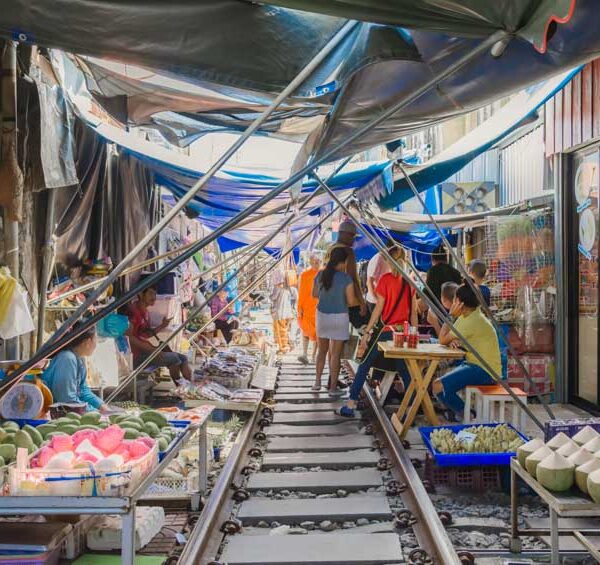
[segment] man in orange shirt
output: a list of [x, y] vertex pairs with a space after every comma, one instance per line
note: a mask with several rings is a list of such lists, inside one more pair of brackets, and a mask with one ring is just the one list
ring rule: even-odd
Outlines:
[[312, 363], [315, 363], [316, 348], [316, 311], [318, 299], [313, 297], [312, 290], [313, 290], [314, 280], [320, 269], [321, 265], [320, 259], [315, 255], [311, 255], [309, 259], [309, 268], [302, 272], [299, 279], [298, 296], [298, 323], [302, 333], [303, 339], [303, 353], [297, 359], [305, 365], [309, 363], [308, 354], [308, 350], [309, 342], [313, 342]]

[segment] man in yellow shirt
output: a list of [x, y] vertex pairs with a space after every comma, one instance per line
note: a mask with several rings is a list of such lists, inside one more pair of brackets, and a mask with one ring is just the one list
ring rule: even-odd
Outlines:
[[[478, 298], [468, 284], [463, 284], [457, 289], [455, 298], [449, 315], [454, 319], [454, 327], [470, 344], [497, 375], [502, 375], [500, 349], [497, 334], [491, 322], [480, 310]], [[465, 362], [452, 370], [434, 383], [433, 390], [437, 397], [449, 410], [448, 419], [456, 421], [458, 415], [462, 414], [464, 410], [464, 402], [457, 393], [468, 386], [485, 385], [494, 384], [495, 381], [487, 370], [471, 352], [467, 352]], [[440, 332], [439, 340], [441, 344], [454, 347], [461, 347], [461, 343], [450, 329], [448, 325], [444, 324]]]

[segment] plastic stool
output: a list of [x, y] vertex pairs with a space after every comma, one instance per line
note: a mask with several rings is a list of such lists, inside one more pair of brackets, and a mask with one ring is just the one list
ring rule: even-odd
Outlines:
[[[464, 422], [469, 424], [471, 420], [471, 412], [472, 396], [475, 395], [475, 410], [477, 414], [477, 418], [481, 423], [500, 422], [505, 422], [505, 415], [506, 403], [514, 403], [512, 396], [500, 385], [486, 385], [484, 386], [468, 386], [465, 390], [465, 399]], [[527, 415], [524, 411], [513, 405], [512, 418], [512, 425], [521, 431], [525, 431], [527, 422]], [[527, 404], [527, 394], [521, 389], [514, 387], [510, 387], [511, 391], [525, 404]]]

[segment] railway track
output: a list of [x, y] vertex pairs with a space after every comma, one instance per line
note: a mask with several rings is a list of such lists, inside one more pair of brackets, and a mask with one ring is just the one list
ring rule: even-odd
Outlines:
[[[178, 563], [245, 565], [355, 564], [430, 563], [449, 565], [474, 562], [472, 556], [455, 552], [444, 526], [445, 515], [438, 515], [411, 461], [372, 392], [368, 391], [359, 417], [353, 422], [338, 416], [333, 412], [343, 401], [331, 399], [325, 390], [315, 394], [309, 389], [314, 383], [314, 367], [305, 367], [285, 357], [280, 368], [277, 389], [271, 406], [265, 408], [245, 425]], [[405, 547], [400, 537], [414, 534], [418, 547]]]

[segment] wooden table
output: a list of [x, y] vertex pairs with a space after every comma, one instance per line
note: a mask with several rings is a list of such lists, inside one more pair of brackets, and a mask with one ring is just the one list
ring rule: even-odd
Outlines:
[[385, 358], [404, 359], [411, 378], [410, 385], [406, 391], [399, 409], [396, 414], [392, 415], [391, 421], [400, 437], [404, 439], [417, 414], [421, 405], [426, 417], [432, 425], [440, 425], [439, 420], [435, 412], [428, 389], [439, 363], [444, 360], [457, 360], [462, 359], [467, 355], [464, 351], [437, 344], [420, 343], [417, 348], [407, 348], [395, 347], [392, 341], [378, 343], [379, 350], [383, 352]]
[[[575, 487], [566, 493], [554, 493], [547, 490], [520, 465], [517, 459], [513, 458], [511, 462], [511, 551], [518, 554], [521, 550], [521, 544], [518, 521], [518, 483], [517, 478], [521, 479], [548, 505], [550, 514], [551, 554], [551, 565], [560, 565], [559, 531], [558, 517], [600, 517], [600, 505], [595, 503]], [[600, 562], [600, 550], [587, 538], [579, 531], [575, 530], [571, 533], [596, 560]], [[528, 530], [525, 535], [541, 536], [546, 535], [545, 531]]]

